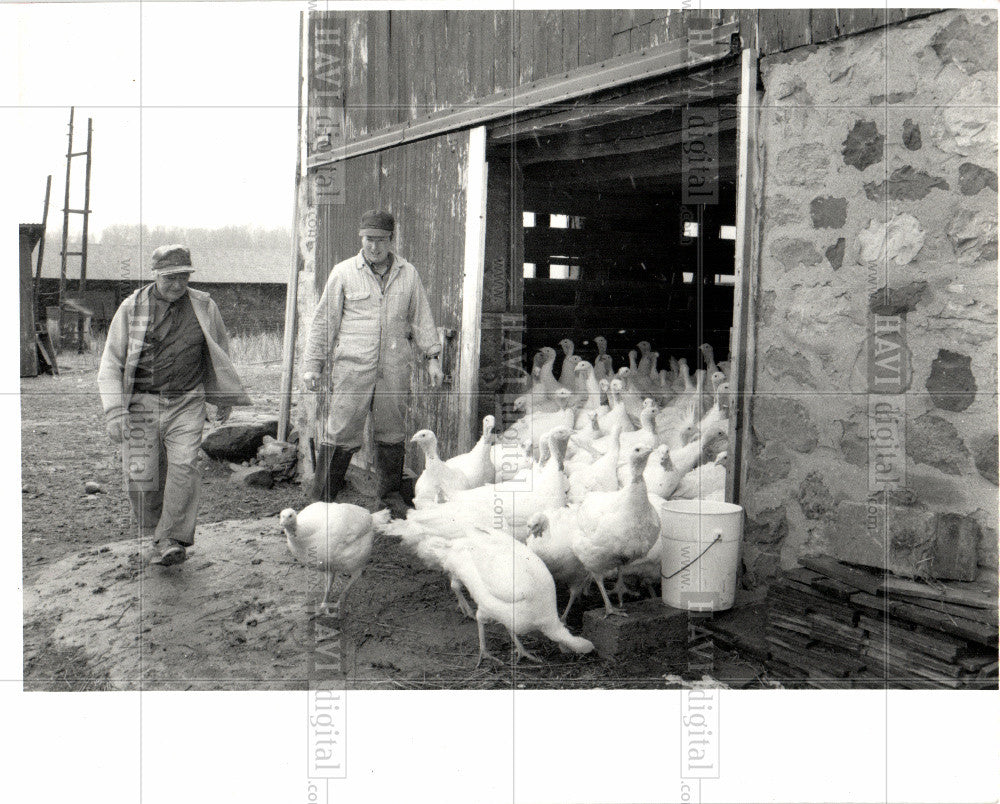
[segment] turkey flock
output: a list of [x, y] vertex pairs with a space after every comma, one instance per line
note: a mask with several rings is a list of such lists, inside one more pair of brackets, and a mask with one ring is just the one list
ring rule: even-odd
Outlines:
[[[327, 597], [334, 572], [350, 574], [352, 584], [367, 564], [374, 532], [400, 538], [426, 565], [445, 573], [463, 614], [477, 621], [480, 651], [477, 666], [488, 657], [483, 624], [498, 621], [509, 631], [517, 656], [538, 661], [522, 644], [518, 635], [540, 631], [566, 652], [587, 653], [595, 648], [591, 642], [570, 633], [565, 622], [573, 604], [593, 582], [603, 598], [605, 615], [625, 616], [621, 605], [633, 579], [648, 586], [660, 581], [664, 502], [674, 498], [723, 500], [726, 481], [725, 454], [729, 429], [729, 364], [716, 364], [710, 344], [699, 347], [706, 366], [691, 373], [686, 360], [669, 358], [669, 369], [658, 369], [659, 354], [644, 340], [629, 355], [629, 364], [615, 369], [604, 338], [597, 336], [593, 362], [580, 357], [569, 339], [559, 342], [564, 357], [556, 377], [557, 349], [544, 346], [534, 357], [528, 392], [512, 402], [519, 418], [499, 433], [493, 415], [483, 418], [481, 438], [468, 453], [442, 458], [435, 433], [424, 428], [410, 438], [425, 454], [424, 470], [415, 483], [414, 506], [404, 519], [390, 519], [387, 510], [371, 515], [358, 506], [315, 503], [297, 516], [290, 508], [280, 516], [293, 553], [312, 556], [312, 565], [328, 573]], [[319, 505], [327, 528], [315, 523], [315, 544], [301, 526], [303, 516]], [[560, 616], [556, 606], [556, 584], [568, 589], [569, 601]], [[613, 605], [604, 582], [612, 577], [619, 607]], [[341, 526], [350, 517], [353, 527]]]

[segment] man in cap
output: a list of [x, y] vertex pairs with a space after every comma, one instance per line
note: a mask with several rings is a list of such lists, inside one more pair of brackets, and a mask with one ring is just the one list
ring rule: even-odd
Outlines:
[[310, 328], [304, 360], [304, 380], [307, 390], [320, 391], [320, 377], [328, 359], [331, 363], [329, 411], [317, 454], [312, 499], [331, 502], [344, 485], [344, 478], [352, 456], [361, 447], [365, 421], [371, 413], [376, 450], [377, 496], [398, 513], [407, 501], [400, 496], [405, 450], [405, 417], [414, 348], [426, 361], [430, 382], [437, 387], [441, 382], [440, 343], [422, 282], [414, 266], [390, 251], [395, 223], [392, 214], [373, 210], [363, 214], [360, 227], [361, 251], [332, 268]]
[[141, 538], [152, 537], [157, 553], [153, 562], [168, 566], [185, 561], [187, 547], [193, 544], [201, 475], [196, 461], [206, 417], [206, 401], [216, 405], [218, 421], [226, 421], [233, 405], [251, 405], [229, 356], [229, 337], [217, 306], [207, 293], [187, 287], [193, 269], [189, 250], [181, 245], [159, 246], [152, 254], [154, 282], [135, 291], [121, 304], [110, 325], [97, 379], [110, 439], [121, 444], [128, 493]]

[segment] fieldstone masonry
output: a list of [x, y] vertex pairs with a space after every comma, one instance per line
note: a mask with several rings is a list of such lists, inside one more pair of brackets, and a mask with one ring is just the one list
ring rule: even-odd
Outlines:
[[[874, 32], [761, 59], [764, 94], [760, 121], [763, 167], [761, 266], [757, 304], [755, 381], [746, 485], [741, 496], [747, 515], [743, 556], [746, 585], [761, 584], [805, 554], [826, 552], [877, 566], [886, 562], [899, 574], [965, 578], [984, 567], [997, 572], [997, 153], [997, 12], [965, 9], [946, 11]], [[902, 361], [909, 375], [893, 400], [901, 405], [900, 481], [881, 492], [870, 481], [874, 439], [869, 404], [884, 398], [872, 393], [868, 346], [874, 316], [896, 316], [900, 323]]]

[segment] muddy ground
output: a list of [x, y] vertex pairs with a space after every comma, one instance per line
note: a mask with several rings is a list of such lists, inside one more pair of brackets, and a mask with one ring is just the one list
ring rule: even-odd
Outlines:
[[[342, 619], [309, 617], [322, 592], [322, 577], [300, 567], [288, 552], [276, 518], [281, 508], [302, 508], [308, 501], [297, 483], [284, 483], [267, 490], [232, 484], [228, 465], [210, 462], [206, 466], [196, 543], [186, 564], [172, 568], [142, 567], [123, 488], [120, 453], [106, 438], [95, 384], [96, 356], [63, 353], [60, 375], [22, 379], [22, 527], [24, 594], [24, 686], [31, 690], [160, 689], [303, 689], [332, 661], [346, 687], [373, 689], [591, 688], [663, 688], [668, 674], [685, 674], [685, 647], [669, 645], [608, 661], [596, 656], [566, 656], [540, 635], [523, 640], [545, 663], [476, 664], [478, 645], [475, 622], [461, 616], [443, 575], [427, 569], [392, 538], [378, 538], [370, 567], [350, 592]], [[733, 687], [768, 685], [761, 664], [716, 648], [713, 677]], [[246, 366], [240, 371], [261, 412], [277, 411], [277, 375], [275, 366]], [[486, 630], [493, 654], [513, 659], [506, 631], [496, 624]], [[570, 615], [569, 629], [580, 634], [584, 610], [601, 606], [595, 593]], [[83, 489], [87, 481], [99, 482], [103, 491], [89, 496]], [[355, 492], [349, 501], [369, 505], [373, 501]]]

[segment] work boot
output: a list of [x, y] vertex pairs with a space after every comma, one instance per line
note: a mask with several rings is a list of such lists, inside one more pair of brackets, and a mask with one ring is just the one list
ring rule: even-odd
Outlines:
[[407, 508], [412, 506], [412, 489], [407, 500], [403, 493], [403, 470], [405, 458], [405, 443], [395, 443], [395, 444], [376, 442], [376, 457], [377, 491], [380, 507], [388, 507], [394, 517], [399, 518], [405, 517]]
[[353, 455], [356, 449], [320, 443], [316, 458], [314, 476], [310, 496], [313, 501], [334, 502], [337, 495], [345, 486], [345, 476]]

